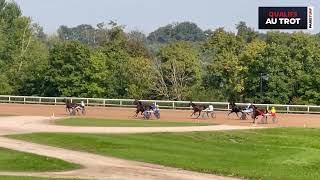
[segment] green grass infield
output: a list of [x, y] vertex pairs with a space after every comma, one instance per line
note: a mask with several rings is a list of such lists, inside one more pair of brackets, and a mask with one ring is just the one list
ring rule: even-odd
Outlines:
[[57, 159], [33, 154], [16, 151], [11, 150], [2, 148], [0, 148], [0, 171], [11, 172], [38, 172], [57, 171], [61, 171], [77, 169], [81, 167], [80, 165], [69, 163], [62, 160]]
[[67, 118], [65, 119], [60, 119], [55, 122], [57, 125], [72, 126], [79, 126], [100, 127], [168, 127], [189, 126], [200, 126], [215, 125], [213, 124], [206, 123], [186, 122], [176, 122], [172, 121], [156, 120], [139, 120], [135, 119], [129, 120], [112, 120], [106, 119], [86, 118]]
[[248, 179], [274, 179], [281, 180], [285, 179], [296, 180], [315, 180], [320, 178], [320, 129], [278, 128], [276, 129], [248, 130], [215, 132], [168, 133], [130, 134], [111, 135], [96, 134], [40, 133], [32, 134], [14, 135], [8, 136], [13, 138], [70, 149], [84, 151], [103, 155], [112, 156], [133, 160], [148, 162], [200, 172], [229, 176], [233, 176]]

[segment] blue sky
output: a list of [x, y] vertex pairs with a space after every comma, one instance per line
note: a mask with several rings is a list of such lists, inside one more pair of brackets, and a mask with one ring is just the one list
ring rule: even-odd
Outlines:
[[60, 25], [75, 26], [81, 24], [88, 24], [95, 25], [100, 22], [109, 22], [109, 20], [115, 20], [120, 24], [126, 25], [126, 31], [139, 30], [148, 33], [160, 26], [175, 22], [190, 21], [197, 23], [202, 29], [214, 29], [218, 27], [225, 27], [226, 30], [235, 31], [235, 25], [240, 21], [245, 21], [248, 25], [257, 29], [258, 25], [258, 19], [257, 15], [259, 6], [313, 6], [315, 11], [314, 20], [314, 30], [310, 33], [316, 33], [320, 32], [320, 0], [15, 0], [20, 6], [25, 16], [30, 16], [33, 20], [41, 25], [47, 33], [54, 33]]

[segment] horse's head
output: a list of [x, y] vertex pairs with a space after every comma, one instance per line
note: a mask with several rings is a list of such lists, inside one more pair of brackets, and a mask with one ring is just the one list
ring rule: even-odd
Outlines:
[[71, 104], [70, 100], [66, 98], [65, 97], [63, 101], [66, 103], [64, 104]]
[[135, 105], [142, 105], [142, 102], [140, 100], [136, 100], [132, 103]]
[[236, 104], [233, 102], [229, 102], [229, 104], [232, 108], [236, 107]]
[[253, 109], [254, 109], [254, 110], [258, 108], [254, 105], [252, 104], [248, 107]]
[[196, 105], [191, 101], [190, 100], [189, 107], [195, 107]]
[[133, 102], [134, 105], [137, 105], [138, 104], [138, 100], [135, 99]]

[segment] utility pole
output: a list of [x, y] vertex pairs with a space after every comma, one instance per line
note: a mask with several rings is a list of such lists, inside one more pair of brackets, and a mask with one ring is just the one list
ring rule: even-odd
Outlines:
[[262, 92], [263, 88], [262, 83], [262, 79], [263, 73], [260, 73], [260, 103], [262, 103], [262, 96], [263, 98]]

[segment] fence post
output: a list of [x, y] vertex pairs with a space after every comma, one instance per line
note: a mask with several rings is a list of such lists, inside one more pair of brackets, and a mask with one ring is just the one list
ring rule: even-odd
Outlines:
[[289, 113], [289, 106], [287, 106], [287, 113]]
[[104, 98], [103, 103], [104, 108], [106, 106], [106, 102]]
[[122, 107], [122, 100], [120, 100], [120, 107]]
[[8, 100], [9, 104], [11, 101], [11, 97], [9, 95]]
[[24, 105], [26, 102], [26, 98], [24, 96]]
[[310, 106], [307, 106], [307, 112], [310, 113]]
[[228, 111], [230, 111], [230, 104], [227, 105]]
[[70, 101], [72, 104], [73, 99], [71, 97]]
[[57, 100], [58, 99], [54, 98], [55, 102], [55, 106], [57, 104]]
[[172, 102], [172, 108], [175, 109], [175, 102]]
[[89, 106], [89, 99], [86, 99], [86, 105]]
[[39, 104], [41, 104], [41, 98], [39, 98]]

